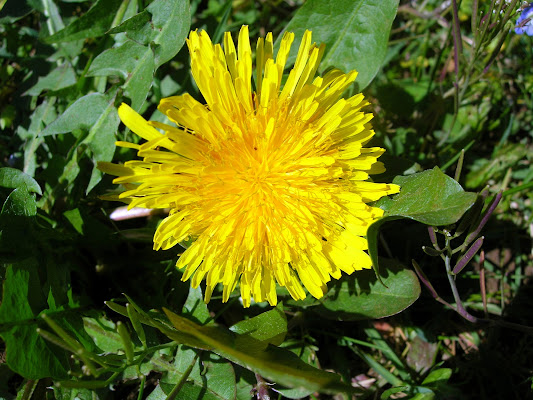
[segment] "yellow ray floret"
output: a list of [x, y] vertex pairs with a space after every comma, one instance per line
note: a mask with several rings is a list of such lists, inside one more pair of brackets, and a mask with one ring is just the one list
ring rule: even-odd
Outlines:
[[285, 287], [294, 299], [303, 299], [306, 295], [304, 288], [317, 299], [324, 295], [327, 281], [371, 266], [365, 236], [368, 226], [382, 215], [382, 211], [367, 204], [389, 194], [398, 193], [398, 185], [367, 182], [369, 174], [383, 172], [383, 164], [377, 161], [384, 149], [363, 147], [374, 134], [369, 123], [372, 116], [361, 109], [368, 104], [360, 93], [346, 100], [340, 97], [355, 80], [357, 73], [332, 70], [322, 77], [315, 77], [325, 47], [311, 43], [311, 32], [305, 31], [294, 65], [282, 86], [282, 77], [295, 34], [284, 33], [278, 53], [274, 59], [272, 33], [257, 41], [255, 92], [252, 88], [252, 53], [247, 26], [241, 29], [236, 47], [229, 32], [224, 35], [223, 45], [213, 44], [205, 31], [191, 31], [187, 43], [191, 57], [192, 74], [207, 104], [203, 105], [187, 94], [163, 99], [158, 107], [176, 126], [148, 122], [125, 104], [120, 105], [119, 116], [126, 126], [147, 141], [139, 145], [122, 142], [118, 145], [136, 149], [143, 161], [131, 161], [122, 166], [101, 162], [100, 169], [117, 177], [114, 181], [127, 187], [119, 197], [132, 207], [169, 208], [171, 213], [159, 226], [154, 237], [154, 249], [166, 249], [191, 238], [196, 241], [178, 258], [177, 267], [184, 268], [183, 280], [191, 279], [193, 288], [205, 280], [207, 302], [218, 283], [223, 285], [222, 300], [226, 301], [238, 284], [244, 306], [249, 307], [251, 299], [276, 305], [276, 284]]

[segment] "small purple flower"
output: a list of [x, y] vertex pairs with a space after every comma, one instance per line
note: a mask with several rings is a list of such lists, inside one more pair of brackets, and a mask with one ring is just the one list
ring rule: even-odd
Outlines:
[[514, 31], [518, 34], [522, 34], [525, 33], [529, 36], [533, 36], [533, 3], [530, 3], [522, 12], [516, 23], [517, 26]]

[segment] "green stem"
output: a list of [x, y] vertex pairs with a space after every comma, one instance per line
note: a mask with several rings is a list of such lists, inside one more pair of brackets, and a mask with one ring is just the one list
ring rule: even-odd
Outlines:
[[445, 264], [447, 275], [448, 280], [456, 303], [456, 311], [464, 318], [473, 323], [477, 323], [478, 319], [467, 312], [463, 305], [458, 292], [455, 280], [455, 277], [452, 272], [451, 265], [452, 251], [450, 242], [451, 242], [450, 238], [446, 235], [446, 246], [447, 252], [445, 258]]
[[146, 376], [143, 375], [141, 379], [140, 385], [139, 387], [139, 391], [138, 395], [137, 400], [142, 400], [143, 396], [146, 379]]
[[199, 355], [199, 353], [197, 353], [185, 372], [183, 374], [180, 379], [167, 397], [166, 400], [174, 400], [183, 386], [187, 380], [195, 365]]
[[27, 380], [27, 381], [24, 386], [24, 390], [22, 396], [19, 400], [30, 400], [39, 382], [38, 378], [37, 380]]

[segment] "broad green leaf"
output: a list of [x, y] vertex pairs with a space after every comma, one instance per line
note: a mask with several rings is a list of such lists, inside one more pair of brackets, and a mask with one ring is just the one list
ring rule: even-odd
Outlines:
[[142, 105], [151, 87], [154, 70], [154, 56], [151, 49], [132, 41], [128, 41], [117, 48], [112, 48], [105, 51], [95, 58], [86, 76], [103, 76], [116, 75], [122, 77], [124, 80], [122, 87], [126, 96], [130, 97], [132, 108], [138, 111]]
[[200, 287], [194, 288], [190, 287], [189, 292], [187, 299], [185, 303], [183, 312], [190, 318], [201, 324], [205, 324], [210, 318], [209, 311], [203, 299], [202, 291]]
[[378, 203], [379, 207], [385, 210], [384, 217], [402, 217], [412, 219], [425, 224], [435, 226], [449, 225], [457, 222], [474, 203], [477, 197], [476, 193], [465, 192], [459, 183], [442, 172], [439, 167], [407, 176], [398, 176], [392, 182], [401, 186], [401, 192], [393, 198], [384, 198]]
[[234, 364], [234, 367], [236, 375], [236, 387], [237, 391], [236, 396], [236, 400], [250, 400], [250, 395], [255, 387], [257, 380], [254, 373], [251, 371]]
[[196, 350], [191, 349], [184, 346], [180, 346], [176, 354], [172, 369], [161, 379], [160, 388], [167, 396], [183, 376], [184, 372], [192, 365], [192, 370], [189, 375], [186, 382], [181, 389], [177, 398], [188, 399], [219, 400], [228, 400], [235, 399], [236, 394], [235, 373], [233, 367], [230, 363], [213, 353], [200, 353]]
[[[348, 392], [352, 391], [351, 387], [341, 382], [340, 376], [313, 367], [303, 362], [295, 355], [289, 351], [270, 345], [265, 349], [263, 343], [248, 336], [242, 336], [212, 325], [200, 326], [185, 318], [164, 309], [168, 317], [179, 333], [175, 340], [181, 340], [184, 333], [194, 338], [204, 345], [200, 347], [211, 351], [231, 361], [255, 372], [267, 379], [292, 388], [299, 387], [308, 388], [314, 391], [329, 393]], [[175, 334], [167, 329], [161, 330], [172, 339]]]
[[118, 115], [114, 106], [114, 96], [110, 97], [106, 95], [98, 93], [92, 93], [82, 97], [75, 102], [62, 114], [54, 121], [46, 127], [42, 134], [45, 136], [49, 135], [69, 133], [79, 129], [90, 132], [90, 140], [99, 133], [103, 128], [114, 127], [113, 132], [118, 126], [119, 120]]
[[23, 184], [25, 184], [28, 191], [34, 192], [42, 196], [42, 191], [39, 185], [32, 177], [17, 169], [5, 167], [6, 168], [0, 168], [0, 186], [14, 189], [19, 187]]
[[110, 34], [114, 34], [122, 32], [125, 32], [128, 38], [137, 42], [146, 45], [150, 42], [146, 40], [151, 36], [152, 28], [148, 25], [151, 20], [151, 15], [146, 9], [128, 19], [123, 22], [109, 31]]
[[368, 249], [375, 271], [379, 276], [378, 249], [378, 237], [381, 226], [389, 221], [404, 218], [412, 219], [425, 224], [434, 226], [447, 225], [457, 222], [474, 203], [477, 197], [476, 193], [465, 192], [459, 183], [442, 172], [439, 167], [407, 176], [398, 176], [392, 182], [401, 186], [400, 193], [391, 198], [386, 197], [379, 200], [376, 205], [385, 210], [384, 217], [371, 224], [367, 232]]
[[68, 388], [57, 385], [52, 386], [54, 394], [56, 400], [98, 400], [102, 398], [98, 396], [97, 391], [89, 389], [83, 388]]
[[47, 90], [55, 91], [72, 85], [77, 82], [77, 78], [73, 68], [72, 68], [67, 62], [51, 71], [49, 74], [43, 77], [39, 77], [38, 82], [32, 87], [24, 93], [25, 95], [38, 96], [42, 91]]
[[[372, 80], [379, 70], [386, 56], [388, 40], [391, 26], [396, 14], [399, 0], [307, 0], [300, 8], [285, 28], [285, 32], [295, 32], [295, 42], [292, 46], [298, 48], [302, 37], [305, 30], [311, 30], [313, 41], [326, 44], [325, 54], [320, 65], [321, 72], [333, 66], [346, 72], [356, 69], [359, 74], [356, 81], [359, 91], [363, 90]], [[291, 55], [290, 61], [294, 62], [296, 55], [295, 50]]]
[[[283, 348], [287, 349], [294, 353], [304, 362], [313, 366], [318, 367], [319, 365], [318, 359], [315, 351], [319, 349], [309, 343], [300, 339], [289, 339], [282, 344]], [[299, 387], [300, 388], [287, 388], [277, 385], [274, 388], [276, 392], [281, 394], [285, 397], [291, 399], [300, 399], [305, 398], [314, 392], [311, 389]], [[334, 358], [335, 354], [330, 354], [330, 357]], [[341, 370], [338, 367], [337, 370]]]
[[81, 39], [92, 38], [104, 35], [109, 29], [123, 0], [98, 0], [87, 13], [76, 19], [68, 26], [56, 33], [45, 38], [44, 42], [49, 43], [68, 42]]
[[250, 337], [258, 341], [265, 343], [265, 348], [268, 344], [272, 344], [278, 346], [282, 344], [285, 338], [287, 331], [287, 321], [281, 303], [276, 307], [269, 311], [264, 312], [252, 318], [241, 321], [231, 327], [230, 330], [240, 335]]
[[388, 399], [393, 395], [399, 393], [404, 393], [404, 392], [409, 390], [411, 388], [408, 386], [403, 385], [401, 386], [395, 386], [391, 388], [388, 389], [381, 394], [380, 399], [383, 400]]
[[378, 281], [373, 271], [358, 271], [338, 282], [332, 287], [324, 298], [319, 300], [320, 305], [311, 309], [326, 318], [337, 320], [357, 320], [381, 318], [399, 313], [408, 307], [417, 300], [420, 294], [420, 286], [417, 276], [412, 270], [406, 269], [394, 260], [380, 258], [380, 264], [382, 268], [381, 277], [386, 287]]
[[76, 209], [65, 211], [63, 214], [70, 223], [79, 234], [83, 235], [84, 221], [80, 211], [77, 207]]
[[32, 0], [28, 3], [33, 3], [36, 9], [46, 17], [46, 22], [41, 30], [41, 34], [48, 35], [54, 34], [65, 27], [58, 8], [54, 0]]
[[[166, 309], [164, 311], [176, 329], [172, 329], [166, 322], [160, 322], [161, 318], [153, 313], [149, 314], [145, 312], [137, 306], [126, 296], [130, 304], [132, 304], [139, 313], [139, 318], [142, 323], [155, 327], [172, 340], [190, 347], [211, 351], [230, 361], [259, 374], [265, 378], [290, 388], [306, 388], [310, 390], [328, 393], [352, 392], [353, 388], [343, 383], [338, 375], [317, 369], [302, 361], [293, 352], [271, 345], [264, 349], [264, 343], [247, 336], [242, 336], [221, 327], [210, 325], [201, 326]], [[127, 315], [126, 308], [108, 301], [107, 305], [115, 311], [123, 315]]]
[[443, 383], [447, 382], [450, 378], [452, 374], [452, 370], [448, 368], [440, 368], [438, 369], [433, 371], [426, 377], [422, 383], [422, 385], [426, 385], [431, 386], [439, 383]]
[[[87, 135], [80, 145], [87, 145], [93, 153], [93, 159], [95, 166], [97, 161], [111, 161], [115, 150], [115, 133], [120, 122], [117, 111], [114, 104], [117, 92], [114, 90], [107, 94], [94, 93], [84, 96], [71, 105], [67, 110], [54, 121], [46, 127], [42, 135], [64, 134], [78, 130], [86, 131]], [[58, 181], [65, 180], [70, 181], [76, 177], [77, 172], [67, 177], [70, 171], [75, 171], [78, 166], [78, 160], [74, 156], [65, 167], [65, 171], [64, 176], [60, 177]], [[101, 178], [99, 171], [94, 168], [90, 183], [87, 189], [87, 194], [98, 183]]]
[[147, 46], [154, 44], [155, 63], [157, 67], [168, 61], [174, 57], [182, 47], [189, 32], [190, 24], [189, 0], [156, 0], [149, 5], [144, 11], [127, 20], [117, 27], [110, 31], [110, 33], [126, 32], [127, 36], [136, 42], [141, 43]]
[[102, 352], [116, 353], [118, 350], [123, 349], [123, 345], [120, 336], [117, 332], [115, 324], [103, 317], [97, 319], [84, 317], [83, 319], [84, 329], [94, 342], [94, 343]]
[[0, 306], [0, 335], [6, 343], [7, 353], [7, 364], [14, 371], [28, 379], [38, 379], [47, 377], [58, 378], [67, 378], [68, 360], [66, 353], [54, 346], [49, 344], [36, 333], [37, 326], [36, 315], [47, 305], [41, 289], [41, 283], [37, 274], [39, 266], [35, 259], [31, 259], [8, 266], [4, 283], [4, 289], [2, 302]]
[[26, 143], [24, 147], [24, 164], [23, 171], [28, 175], [33, 176], [37, 167], [36, 154], [37, 150], [44, 140], [41, 134], [46, 125], [54, 121], [57, 117], [56, 108], [55, 110], [56, 97], [52, 97], [45, 100], [38, 106], [30, 117], [31, 122], [27, 130], [20, 125], [17, 129], [17, 133]]

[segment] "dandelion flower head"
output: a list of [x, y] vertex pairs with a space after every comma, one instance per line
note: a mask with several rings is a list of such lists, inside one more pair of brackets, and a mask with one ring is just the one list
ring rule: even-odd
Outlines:
[[267, 300], [272, 306], [277, 303], [276, 285], [284, 286], [294, 299], [305, 299], [307, 291], [316, 298], [323, 297], [330, 279], [371, 267], [365, 235], [369, 225], [383, 214], [381, 209], [366, 204], [399, 190], [397, 185], [368, 182], [369, 174], [384, 172], [383, 164], [376, 160], [385, 151], [377, 147], [362, 147], [375, 135], [369, 123], [373, 115], [361, 109], [368, 104], [361, 93], [346, 99], [340, 97], [355, 80], [357, 73], [332, 69], [321, 77], [315, 75], [325, 48], [311, 42], [311, 32], [305, 31], [293, 67], [283, 85], [283, 74], [294, 37], [294, 33], [285, 33], [274, 58], [272, 33], [257, 41], [254, 90], [251, 44], [247, 25], [239, 32], [237, 48], [227, 31], [222, 44], [213, 44], [205, 31], [192, 31], [187, 41], [193, 76], [206, 104], [201, 103], [188, 94], [162, 99], [158, 107], [176, 126], [147, 121], [125, 104], [120, 105], [119, 115], [124, 124], [145, 141], [141, 144], [117, 141], [118, 145], [136, 149], [141, 160], [128, 161], [123, 165], [100, 163], [99, 169], [116, 176], [114, 183], [121, 184], [127, 189], [118, 196], [131, 207], [168, 208], [171, 212], [159, 225], [154, 237], [154, 249], [168, 249], [186, 240], [194, 240], [177, 261], [177, 268], [185, 268], [182, 279], [196, 288], [205, 278], [205, 302], [209, 301], [215, 287], [220, 283], [223, 287], [222, 299], [226, 302], [238, 284], [244, 306]]

